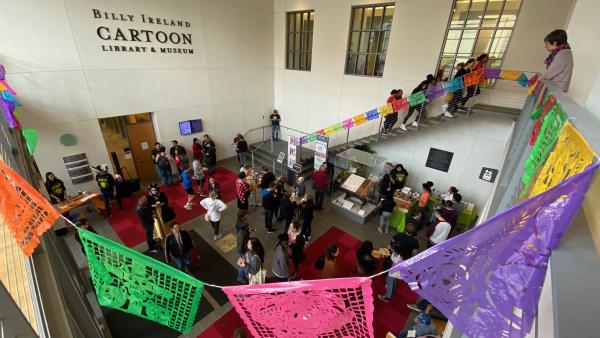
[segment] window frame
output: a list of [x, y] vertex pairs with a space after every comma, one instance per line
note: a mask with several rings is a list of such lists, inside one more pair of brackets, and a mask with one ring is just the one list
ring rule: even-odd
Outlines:
[[[452, 21], [458, 0], [454, 0], [450, 11], [444, 37], [441, 46], [439, 56], [437, 60], [435, 71], [436, 77], [442, 67], [441, 60], [445, 58], [454, 58], [453, 68], [448, 78], [449, 80], [455, 73], [455, 68], [458, 59], [463, 59], [476, 58], [480, 55], [473, 55], [481, 32], [484, 31], [493, 31], [490, 40], [490, 44], [484, 52], [490, 54], [490, 61], [488, 61], [488, 65], [493, 61], [499, 61], [498, 68], [502, 67], [519, 19], [520, 14], [525, 0], [520, 0], [519, 7], [515, 15], [515, 24], [511, 27], [500, 26], [502, 15], [508, 0], [502, 0], [502, 5], [499, 10], [500, 14], [493, 27], [484, 27], [483, 24], [490, 0], [485, 0], [485, 5], [482, 11], [484, 15], [480, 18], [477, 27], [468, 27], [467, 22], [473, 1], [471, 0], [467, 9], [467, 14], [464, 23], [461, 27], [452, 27]], [[491, 50], [498, 31], [511, 31], [505, 48], [502, 57], [498, 58], [491, 55]], [[462, 41], [463, 35], [466, 30], [476, 30], [476, 32], [469, 56], [459, 56], [460, 45]], [[444, 52], [448, 39], [449, 31], [461, 31], [457, 40], [456, 50], [452, 54], [452, 56], [445, 55]]]
[[[286, 37], [285, 40], [285, 70], [307, 71], [311, 71], [312, 66], [312, 62], [314, 30], [314, 24], [316, 16], [314, 9], [308, 9], [304, 10], [301, 10], [285, 12]], [[296, 30], [297, 25], [294, 18], [294, 30], [290, 32], [290, 15], [294, 16], [299, 13], [302, 18], [304, 14], [308, 14], [309, 30], [303, 30], [302, 21], [300, 22], [301, 28], [300, 30]], [[296, 49], [296, 34], [300, 34], [299, 49]], [[306, 56], [306, 67], [302, 69], [302, 54]], [[292, 49], [290, 49], [290, 35], [294, 35], [294, 43]], [[296, 62], [295, 58], [298, 53], [299, 56], [298, 67], [295, 66]], [[310, 21], [311, 13], [313, 16], [313, 27], [310, 27]], [[306, 34], [311, 37], [303, 41], [302, 36]], [[291, 67], [289, 57], [291, 52], [292, 56], [292, 62]], [[307, 51], [302, 49], [305, 43], [307, 47]]]
[[[360, 52], [361, 48], [361, 37], [364, 32], [379, 32], [380, 35], [377, 44], [377, 50], [380, 48], [380, 42], [383, 46], [385, 43], [385, 37], [380, 36], [389, 31], [390, 38], [397, 6], [395, 2], [385, 2], [383, 3], [367, 4], [352, 6], [349, 21], [349, 26], [347, 43], [347, 47], [345, 55], [344, 70], [343, 68], [344, 75], [351, 76], [371, 77], [382, 78], [385, 67], [385, 59], [383, 62], [383, 70], [381, 71], [381, 75], [377, 75], [377, 66], [380, 55], [384, 55], [387, 59], [387, 52], [389, 49], [389, 42], [392, 41], [388, 38], [387, 46], [385, 50], [385, 54], [381, 51], [373, 53], [369, 52], [370, 36], [367, 40], [366, 52]], [[371, 29], [362, 29], [365, 18], [364, 9], [369, 8], [372, 10], [371, 17], [371, 25], [372, 25], [376, 7], [383, 7], [381, 22], [381, 28], [377, 30]], [[366, 55], [367, 59], [365, 62], [365, 72], [368, 67], [368, 55], [375, 55], [375, 63], [372, 74], [362, 74], [356, 73], [358, 65], [358, 57], [361, 55]], [[389, 29], [383, 29], [383, 25], [385, 18], [386, 9], [391, 6], [394, 6], [394, 12], [391, 20], [392, 24]], [[353, 30], [354, 16], [355, 10], [359, 8], [363, 9], [360, 22], [360, 30]], [[357, 59], [353, 73], [347, 72], [350, 54], [357, 55]], [[352, 33], [359, 33], [357, 52], [351, 52]]]

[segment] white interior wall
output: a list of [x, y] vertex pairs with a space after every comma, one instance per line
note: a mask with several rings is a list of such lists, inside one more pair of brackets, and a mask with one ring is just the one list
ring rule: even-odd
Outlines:
[[[479, 179], [479, 175], [482, 167], [500, 169], [504, 152], [512, 124], [512, 120], [490, 116], [473, 115], [466, 119], [458, 120], [428, 128], [417, 133], [411, 133], [370, 145], [373, 150], [393, 163], [402, 163], [409, 173], [406, 185], [420, 192], [422, 182], [430, 181], [434, 182], [434, 187], [437, 191], [444, 192], [451, 186], [456, 186], [460, 190], [463, 200], [474, 203], [481, 211], [488, 198], [493, 184]], [[445, 172], [425, 167], [425, 165], [430, 148], [436, 148], [454, 153], [449, 171]]]
[[[178, 121], [201, 118], [206, 132], [216, 139], [218, 158], [233, 156], [231, 142], [235, 134], [263, 125], [262, 118], [273, 106], [274, 85], [273, 16], [274, 0], [180, 0], [168, 2], [158, 0], [104, 1], [81, 0], [15, 1], [0, 0], [0, 6], [8, 15], [0, 23], [0, 62], [6, 66], [8, 80], [17, 92], [25, 113], [22, 125], [40, 129], [40, 141], [35, 157], [42, 172], [53, 171], [67, 183], [69, 189], [83, 190], [86, 184], [73, 188], [60, 158], [85, 151], [92, 164], [110, 163], [98, 124], [98, 118], [153, 111], [158, 140], [166, 143], [177, 138], [185, 147], [191, 147], [191, 139], [202, 135], [179, 136]], [[113, 32], [117, 27], [191, 33], [194, 54], [170, 54], [101, 52], [101, 44], [150, 46], [161, 47], [158, 43], [151, 44], [134, 42], [101, 41], [96, 34], [97, 26], [108, 26]], [[153, 25], [141, 22], [141, 15], [190, 21], [190, 28]], [[94, 19], [92, 9], [134, 15], [134, 22]], [[58, 142], [62, 133], [73, 133], [80, 140], [76, 146], [64, 147]]]
[[597, 33], [600, 32], [600, 22], [596, 16], [600, 11], [600, 2], [595, 0], [577, 0], [567, 30], [569, 42], [572, 47], [574, 58], [574, 67], [572, 80], [569, 92], [570, 97], [600, 118], [600, 65], [598, 61], [600, 58], [600, 40]]

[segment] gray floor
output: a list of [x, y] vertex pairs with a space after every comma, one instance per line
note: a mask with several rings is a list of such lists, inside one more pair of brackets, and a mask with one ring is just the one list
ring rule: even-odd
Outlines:
[[[354, 222], [332, 210], [329, 206], [329, 196], [326, 196], [323, 210], [315, 212], [312, 228], [312, 242], [331, 227], [335, 226], [362, 240], [371, 240], [375, 247], [386, 246], [390, 241], [395, 231], [391, 231], [387, 234], [381, 234], [377, 232], [379, 219], [377, 215], [372, 216], [363, 226]], [[266, 254], [265, 262], [268, 272], [271, 263], [272, 251], [276, 243], [277, 234], [282, 230], [282, 224], [277, 222], [273, 225], [278, 231], [272, 234], [267, 234], [264, 230], [264, 219], [262, 207], [250, 208], [248, 219], [251, 228], [256, 229], [251, 235], [259, 238], [265, 248]], [[182, 225], [186, 229], [193, 229], [223, 255], [232, 266], [236, 266], [237, 257], [234, 250], [223, 254], [212, 239], [212, 229], [202, 216], [189, 221]], [[216, 305], [214, 311], [194, 325], [190, 333], [179, 337], [195, 337], [216, 321], [225, 313], [231, 309], [230, 303], [220, 306], [211, 300], [212, 306]], [[234, 200], [228, 203], [228, 209], [224, 212], [222, 217], [220, 231], [224, 236], [228, 234], [235, 234], [234, 226], [236, 221], [237, 202]], [[117, 242], [121, 241], [107, 221], [99, 217], [94, 217], [90, 220], [98, 233]], [[76, 242], [67, 240], [79, 265], [85, 267], [87, 262]], [[235, 172], [239, 171], [239, 166], [236, 158], [229, 158], [217, 164]], [[426, 242], [423, 229], [419, 235], [422, 250], [426, 247]], [[142, 243], [134, 249], [142, 251], [147, 249], [146, 244]], [[234, 184], [226, 182], [219, 182], [223, 184]], [[311, 187], [311, 181], [306, 186]], [[313, 193], [309, 188], [309, 193]]]

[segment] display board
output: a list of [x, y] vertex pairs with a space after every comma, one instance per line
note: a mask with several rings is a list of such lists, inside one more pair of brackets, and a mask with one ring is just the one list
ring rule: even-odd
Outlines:
[[314, 168], [316, 170], [318, 170], [322, 164], [326, 162], [327, 151], [328, 145], [328, 137], [321, 135], [317, 135], [317, 138], [315, 142]]
[[449, 170], [454, 153], [434, 148], [430, 148], [430, 149], [425, 166], [434, 169], [446, 172]]
[[355, 174], [351, 174], [343, 183], [341, 187], [346, 190], [353, 192], [356, 192], [364, 182], [366, 178], [359, 176]]

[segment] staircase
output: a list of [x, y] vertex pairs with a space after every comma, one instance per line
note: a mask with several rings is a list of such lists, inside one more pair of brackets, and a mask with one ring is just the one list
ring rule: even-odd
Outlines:
[[[505, 118], [516, 119], [520, 116], [521, 112], [519, 109], [495, 106], [486, 104], [477, 103], [472, 106], [470, 111], [457, 111], [453, 117], [447, 117], [442, 114], [422, 120], [417, 127], [410, 125], [407, 126], [407, 132], [397, 127], [386, 135], [377, 133], [328, 148], [328, 156], [332, 158], [337, 154], [347, 149], [362, 145], [366, 145], [383, 140], [399, 137], [405, 134], [411, 133], [445, 123], [450, 123], [455, 120], [465, 119], [474, 114], [489, 115]], [[262, 142], [258, 142], [251, 145], [249, 149], [253, 156], [253, 166], [257, 167], [266, 167], [277, 175], [287, 176], [287, 155], [288, 145], [287, 141], [281, 140], [274, 142], [271, 151], [271, 140]], [[299, 175], [308, 178], [313, 174], [314, 152], [309, 149], [303, 148], [302, 152], [298, 151], [297, 159], [302, 165], [302, 170]], [[286, 155], [281, 164], [277, 162], [280, 151]]]

